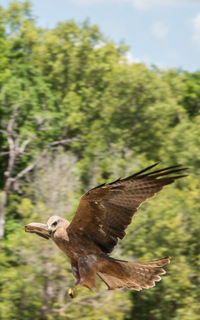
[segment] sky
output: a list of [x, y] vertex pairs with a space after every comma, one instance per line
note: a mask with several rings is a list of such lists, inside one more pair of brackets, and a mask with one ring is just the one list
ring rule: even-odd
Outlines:
[[[200, 69], [200, 0], [55, 0], [32, 0], [33, 8], [33, 13], [37, 18], [37, 25], [44, 27], [51, 28], [55, 26], [57, 22], [73, 19], [77, 22], [81, 22], [88, 18], [91, 24], [97, 24], [102, 32], [109, 40], [113, 40], [117, 44], [122, 42], [130, 47], [126, 57], [130, 63], [135, 62], [144, 62], [149, 66], [153, 64], [165, 69], [172, 68], [179, 68], [193, 72]], [[10, 0], [0, 0], [0, 4], [4, 6], [8, 6]]]

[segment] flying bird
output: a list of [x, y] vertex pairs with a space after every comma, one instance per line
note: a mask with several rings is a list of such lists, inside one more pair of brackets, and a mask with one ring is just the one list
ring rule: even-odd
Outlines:
[[170, 184], [178, 179], [188, 175], [179, 173], [186, 169], [178, 165], [154, 171], [149, 170], [157, 165], [157, 163], [143, 170], [123, 179], [119, 179], [110, 183], [100, 185], [90, 190], [81, 197], [80, 202], [75, 215], [71, 223], [67, 220], [58, 216], [53, 216], [48, 219], [47, 224], [35, 223], [31, 223], [25, 226], [25, 231], [36, 234], [46, 239], [51, 239], [70, 259], [73, 275], [75, 279], [75, 284], [91, 289], [96, 287], [96, 275], [100, 277], [105, 283], [109, 289], [124, 288], [133, 289], [139, 291], [144, 288], [150, 288], [154, 286], [156, 281], [161, 280], [160, 275], [165, 273], [163, 266], [170, 262], [170, 256], [150, 262], [130, 262], [113, 258], [110, 255], [119, 239], [123, 239], [125, 235], [125, 230], [131, 222], [133, 216], [141, 204], [149, 198], [152, 197], [166, 185]]

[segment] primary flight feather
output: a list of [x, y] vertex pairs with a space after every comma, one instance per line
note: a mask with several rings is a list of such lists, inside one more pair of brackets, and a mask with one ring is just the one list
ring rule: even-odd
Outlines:
[[161, 267], [170, 262], [170, 257], [165, 258], [151, 262], [140, 263], [123, 261], [112, 258], [109, 255], [113, 250], [119, 238], [122, 239], [126, 235], [125, 230], [131, 222], [133, 216], [141, 204], [149, 198], [152, 197], [165, 186], [186, 175], [178, 173], [186, 169], [178, 165], [154, 171], [148, 171], [158, 164], [155, 164], [147, 168], [126, 178], [117, 180], [113, 182], [95, 187], [82, 196], [75, 215], [71, 223], [67, 220], [57, 216], [50, 217], [46, 224], [36, 223], [31, 223], [25, 226], [25, 231], [34, 233], [47, 239], [52, 239], [56, 244], [70, 259], [73, 273], [76, 285], [84, 286], [90, 289], [96, 287], [96, 274], [105, 282], [109, 289], [122, 288], [134, 289], [139, 291], [143, 288], [149, 288], [155, 286], [155, 281], [160, 281], [160, 276], [166, 271]]

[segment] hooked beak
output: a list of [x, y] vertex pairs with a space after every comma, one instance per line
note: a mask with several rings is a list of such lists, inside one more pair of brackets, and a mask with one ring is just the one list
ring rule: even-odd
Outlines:
[[49, 235], [51, 235], [53, 231], [51, 227], [48, 227], [48, 231]]

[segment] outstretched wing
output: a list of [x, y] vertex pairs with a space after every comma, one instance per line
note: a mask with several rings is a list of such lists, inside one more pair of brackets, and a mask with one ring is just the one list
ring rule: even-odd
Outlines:
[[38, 223], [33, 223], [35, 222], [31, 223], [25, 226], [25, 231], [30, 233], [34, 233], [41, 237], [42, 237], [48, 240], [50, 237], [50, 236], [48, 232], [48, 228], [46, 224]]
[[187, 176], [185, 175], [172, 175], [186, 169], [179, 166], [179, 165], [166, 168], [152, 172], [146, 173], [146, 172], [158, 164], [155, 164], [141, 171], [126, 178], [117, 180], [108, 184], [104, 184], [92, 189], [82, 196], [75, 216], [67, 229], [68, 233], [72, 233], [81, 236], [88, 237], [106, 253], [110, 253], [113, 249], [117, 242], [119, 237], [121, 240], [125, 235], [125, 229], [130, 224], [134, 214], [142, 203], [159, 191], [166, 185], [171, 183], [175, 180]]

